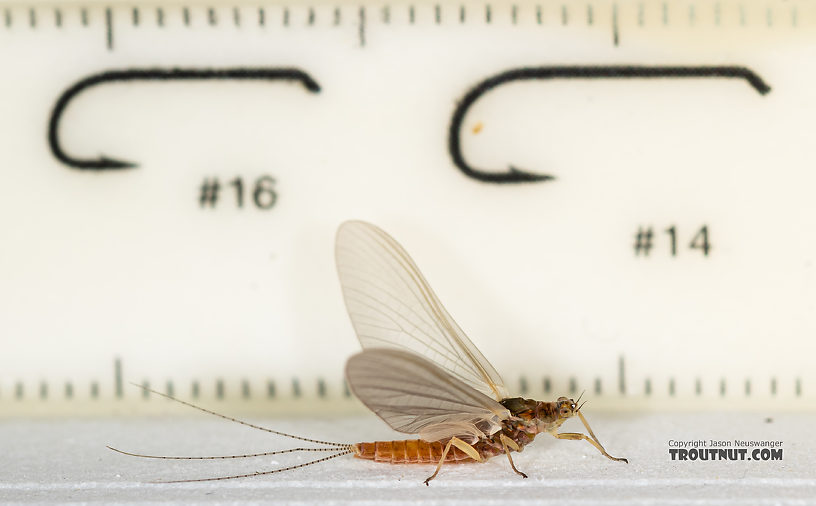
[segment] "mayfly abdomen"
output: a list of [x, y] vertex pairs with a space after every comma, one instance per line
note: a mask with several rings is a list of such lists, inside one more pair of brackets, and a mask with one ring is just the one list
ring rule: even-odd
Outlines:
[[[352, 446], [355, 453], [355, 457], [380, 462], [397, 464], [410, 463], [438, 463], [442, 456], [444, 445], [440, 442], [429, 442], [422, 440], [398, 440], [396, 441], [383, 441], [358, 443]], [[475, 462], [466, 453], [457, 448], [452, 446], [446, 455], [445, 462], [450, 463], [464, 461]]]

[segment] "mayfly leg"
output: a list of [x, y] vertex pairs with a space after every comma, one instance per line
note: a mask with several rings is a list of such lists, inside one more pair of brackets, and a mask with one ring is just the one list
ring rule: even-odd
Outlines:
[[583, 414], [578, 410], [576, 412], [589, 433], [590, 436], [580, 433], [561, 433], [555, 434], [556, 438], [570, 440], [585, 440], [591, 444], [605, 456], [610, 459], [616, 461], [620, 461], [628, 463], [628, 459], [614, 457], [608, 454], [594, 434]]
[[462, 440], [454, 436], [449, 440], [445, 446], [440, 459], [433, 474], [427, 478], [424, 482], [427, 486], [431, 480], [436, 477], [445, 461], [447, 455], [452, 445], [466, 453], [469, 457], [478, 462], [482, 462], [484, 460], [482, 457], [474, 447]]
[[521, 451], [520, 446], [514, 441], [508, 437], [504, 433], [500, 433], [500, 440], [503, 447], [504, 451], [508, 458], [511, 467], [514, 472], [520, 475], [524, 478], [529, 478], [526, 474], [520, 471], [515, 467], [514, 463], [510, 454], [510, 448], [518, 452]]

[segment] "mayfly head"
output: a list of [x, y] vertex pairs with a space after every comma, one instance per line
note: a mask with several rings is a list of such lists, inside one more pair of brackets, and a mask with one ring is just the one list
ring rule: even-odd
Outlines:
[[576, 415], [579, 410], [578, 406], [574, 400], [563, 397], [559, 397], [557, 401], [558, 410], [558, 414], [559, 418], [564, 419], [570, 418]]

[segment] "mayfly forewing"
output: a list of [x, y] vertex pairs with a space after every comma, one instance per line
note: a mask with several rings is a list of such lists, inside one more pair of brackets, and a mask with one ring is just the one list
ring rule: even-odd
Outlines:
[[464, 333], [445, 309], [411, 258], [399, 243], [378, 227], [362, 221], [348, 221], [338, 228], [335, 251], [337, 267], [346, 306], [355, 330], [363, 348], [392, 348], [405, 350], [424, 356], [451, 375], [477, 390], [498, 400], [508, 396], [500, 375]]
[[419, 435], [423, 440], [434, 441], [456, 436], [469, 441], [473, 441], [494, 433], [500, 429], [501, 421], [509, 417], [510, 413], [504, 406], [441, 369], [435, 364], [412, 352], [397, 349], [371, 348], [351, 357], [346, 364], [346, 374], [351, 390], [371, 410], [397, 431]]

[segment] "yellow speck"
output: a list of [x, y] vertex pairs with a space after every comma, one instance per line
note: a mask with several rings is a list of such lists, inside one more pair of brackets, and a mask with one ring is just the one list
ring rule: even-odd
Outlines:
[[472, 133], [475, 134], [476, 134], [480, 133], [483, 127], [483, 123], [482, 122], [478, 122], [472, 129]]

